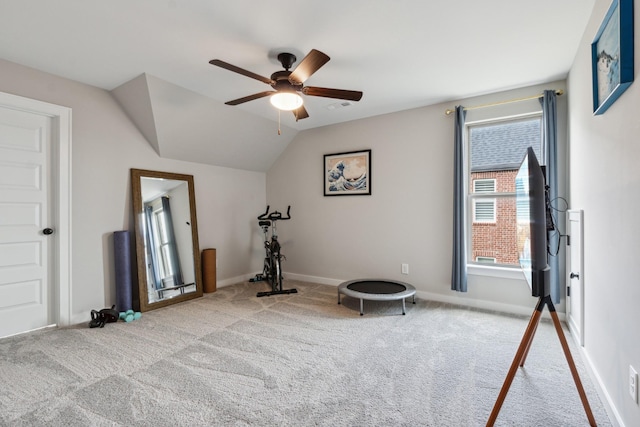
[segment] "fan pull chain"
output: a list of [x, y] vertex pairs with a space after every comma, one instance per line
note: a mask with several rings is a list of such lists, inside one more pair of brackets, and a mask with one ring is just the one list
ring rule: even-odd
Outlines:
[[280, 122], [280, 117], [281, 113], [279, 109], [278, 110], [278, 135], [281, 135]]

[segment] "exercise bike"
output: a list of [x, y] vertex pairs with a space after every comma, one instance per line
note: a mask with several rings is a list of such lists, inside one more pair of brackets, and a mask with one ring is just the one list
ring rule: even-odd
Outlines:
[[[280, 220], [287, 220], [291, 219], [290, 212], [290, 206], [288, 206], [286, 216], [283, 216], [281, 212], [276, 211], [269, 213], [270, 206], [267, 206], [266, 212], [257, 217], [259, 226], [261, 227], [264, 235], [264, 241], [265, 255], [263, 272], [250, 280], [251, 282], [262, 281], [267, 281], [271, 286], [271, 291], [258, 292], [256, 297], [260, 297], [273, 295], [297, 293], [297, 289], [282, 289], [282, 282], [283, 280], [281, 262], [286, 258], [281, 252], [281, 248], [278, 239], [276, 222]], [[271, 228], [271, 238], [269, 241], [269, 228]]]

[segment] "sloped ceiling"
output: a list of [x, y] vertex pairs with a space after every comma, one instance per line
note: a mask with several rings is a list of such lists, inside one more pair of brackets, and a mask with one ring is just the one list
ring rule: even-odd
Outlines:
[[[260, 171], [268, 169], [297, 131], [505, 90], [566, 78], [596, 0], [466, 0], [444, 1], [404, 0], [325, 0], [321, 1], [257, 0], [212, 1], [208, 0], [114, 0], [104, 1], [60, 0], [2, 0], [0, 19], [0, 58], [108, 90], [115, 96], [161, 156]], [[223, 102], [270, 89], [263, 83], [209, 64], [210, 59], [220, 59], [265, 77], [282, 68], [276, 57], [280, 52], [291, 52], [300, 60], [313, 48], [327, 53], [332, 59], [306, 81], [305, 85], [364, 91], [362, 100], [340, 109], [339, 100], [305, 96], [305, 106], [311, 117], [296, 122], [290, 113], [279, 115], [265, 98], [230, 107]], [[282, 136], [277, 135], [278, 119], [282, 127]]]
[[[112, 93], [152, 146], [161, 157], [203, 163], [232, 168], [266, 172], [295, 136], [298, 131], [266, 119], [238, 109], [232, 109], [212, 99], [150, 75], [143, 74], [113, 90]], [[241, 141], [251, 141], [251, 149], [247, 150]], [[233, 123], [245, 123], [238, 127]]]

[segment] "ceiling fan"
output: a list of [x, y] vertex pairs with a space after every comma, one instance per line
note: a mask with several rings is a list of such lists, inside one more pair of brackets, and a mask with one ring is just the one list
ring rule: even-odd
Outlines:
[[353, 101], [359, 101], [364, 93], [356, 91], [307, 86], [302, 85], [308, 78], [330, 60], [329, 56], [313, 48], [302, 60], [293, 71], [288, 71], [296, 61], [296, 56], [287, 52], [280, 53], [277, 57], [285, 70], [274, 72], [269, 78], [261, 76], [218, 59], [210, 60], [210, 64], [226, 69], [263, 82], [271, 86], [275, 90], [269, 90], [226, 102], [225, 105], [236, 105], [264, 97], [271, 96], [271, 102], [276, 108], [293, 111], [296, 121], [310, 117], [304, 106], [302, 98], [299, 93], [309, 96], [315, 96], [348, 100]]

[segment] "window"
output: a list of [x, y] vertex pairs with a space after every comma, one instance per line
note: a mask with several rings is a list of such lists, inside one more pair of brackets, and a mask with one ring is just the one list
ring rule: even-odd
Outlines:
[[496, 192], [496, 179], [474, 179], [473, 182], [474, 189], [474, 193], [485, 192]]
[[166, 218], [161, 199], [161, 197], [159, 197], [147, 205], [151, 207], [153, 213], [150, 226], [153, 236], [152, 240], [155, 246], [153, 249], [158, 256], [159, 272], [160, 277], [164, 279], [173, 275], [174, 273], [171, 262], [169, 234], [168, 234]]
[[496, 207], [496, 199], [485, 199], [481, 200], [475, 199], [473, 201], [474, 212], [473, 219], [474, 223], [495, 223], [496, 221], [495, 211]]
[[[481, 199], [477, 198], [473, 200], [473, 221], [480, 223], [494, 223], [496, 220], [495, 212], [496, 206], [496, 199]], [[482, 193], [494, 193], [496, 190], [496, 179], [473, 179], [473, 194]]]
[[481, 263], [489, 264], [496, 263], [496, 258], [490, 257], [489, 257], [480, 256], [476, 257], [476, 262]]
[[161, 265], [162, 277], [165, 278], [173, 275], [171, 260], [169, 234], [168, 234], [166, 218], [164, 210], [163, 211], [161, 206], [160, 209], [154, 212], [157, 224], [156, 229], [159, 235], [156, 239], [158, 252], [161, 256]]
[[533, 147], [538, 159], [543, 159], [541, 139], [541, 115], [534, 116], [475, 124], [467, 123], [468, 139], [468, 169], [469, 231], [468, 257], [472, 264], [492, 264], [498, 266], [518, 266], [518, 257], [516, 239], [517, 216], [526, 213], [517, 209], [515, 195], [515, 176], [528, 146]]

